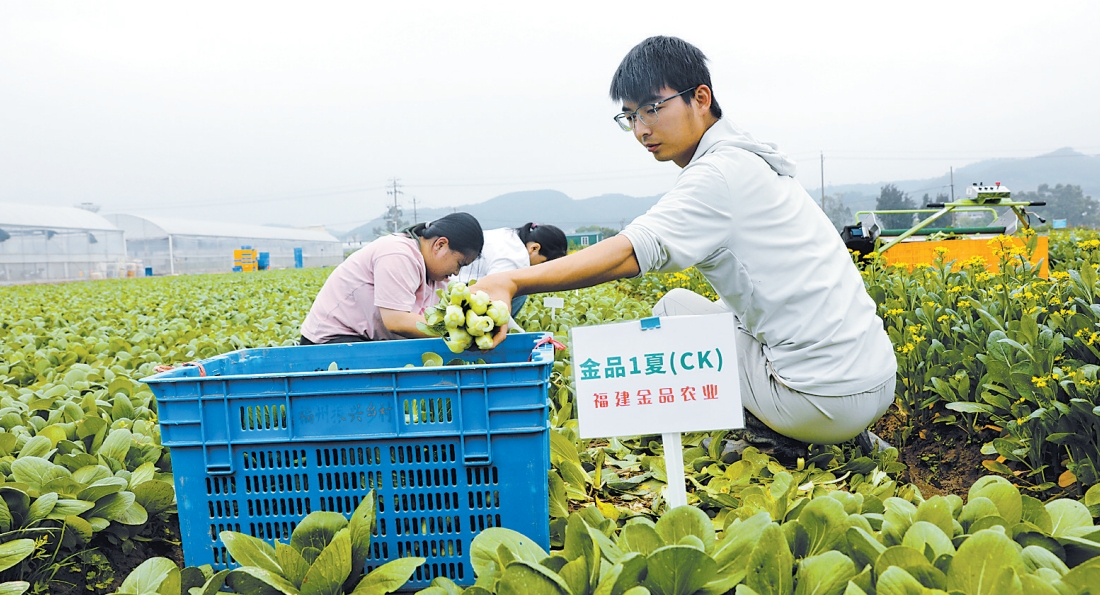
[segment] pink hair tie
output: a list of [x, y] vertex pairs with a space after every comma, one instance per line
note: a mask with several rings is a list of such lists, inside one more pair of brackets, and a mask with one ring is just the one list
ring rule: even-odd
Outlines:
[[534, 229], [537, 228], [537, 224], [533, 223], [532, 222], [530, 229]]

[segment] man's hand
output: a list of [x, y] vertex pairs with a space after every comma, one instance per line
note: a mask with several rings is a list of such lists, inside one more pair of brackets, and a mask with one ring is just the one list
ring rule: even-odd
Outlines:
[[[502, 300], [507, 304], [510, 313], [511, 299], [518, 294], [523, 295], [583, 288], [609, 281], [639, 274], [640, 268], [630, 240], [623, 235], [617, 235], [580, 251], [555, 260], [524, 268], [493, 274], [477, 280], [476, 289], [487, 292], [493, 300]], [[503, 325], [494, 338], [494, 347], [504, 340], [507, 332], [507, 325]]]
[[[508, 271], [489, 275], [478, 280], [474, 286], [477, 291], [485, 291], [490, 297], [491, 301], [502, 301], [511, 316], [511, 302], [516, 290], [516, 285], [508, 277]], [[493, 348], [499, 345], [506, 338], [508, 331], [508, 323], [499, 326], [494, 336]]]
[[506, 338], [508, 334], [508, 323], [500, 326], [497, 330], [493, 336], [493, 343], [491, 349], [495, 348], [501, 344]]

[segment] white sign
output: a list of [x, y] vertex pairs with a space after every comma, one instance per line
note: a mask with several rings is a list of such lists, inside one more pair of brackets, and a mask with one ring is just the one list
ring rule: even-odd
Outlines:
[[[573, 374], [575, 381], [580, 438], [589, 438], [705, 431], [744, 427], [737, 361], [734, 318], [730, 313], [698, 316], [677, 316], [575, 328], [571, 329]], [[642, 327], [660, 325], [643, 331]]]
[[556, 310], [564, 308], [564, 299], [560, 297], [545, 297], [543, 300], [543, 306], [551, 309], [551, 316], [552, 320], [556, 320]]

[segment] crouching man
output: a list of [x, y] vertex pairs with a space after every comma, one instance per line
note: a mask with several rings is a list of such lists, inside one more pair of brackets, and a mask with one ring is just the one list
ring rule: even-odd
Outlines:
[[675, 272], [694, 266], [705, 275], [721, 298], [717, 303], [685, 290], [673, 290], [656, 305], [655, 316], [732, 312], [739, 325], [737, 340], [742, 398], [746, 410], [775, 433], [803, 443], [832, 444], [861, 436], [867, 442], [866, 428], [884, 414], [894, 399], [896, 364], [894, 350], [859, 273], [830, 221], [795, 178], [795, 164], [773, 145], [760, 142], [724, 118], [713, 92], [704, 54], [689, 43], [672, 37], [652, 37], [635, 46], [621, 62], [611, 84], [610, 96], [623, 107], [613, 119], [659, 161], [671, 161], [682, 168], [675, 184], [648, 212], [631, 222], [620, 234], [581, 251], [543, 265], [487, 276], [477, 286], [507, 303], [515, 295], [575, 289], [648, 272]]

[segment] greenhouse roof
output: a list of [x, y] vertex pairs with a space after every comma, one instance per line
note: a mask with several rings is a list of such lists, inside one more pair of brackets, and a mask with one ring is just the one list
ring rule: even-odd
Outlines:
[[125, 230], [127, 239], [143, 239], [173, 236], [194, 236], [286, 240], [328, 242], [340, 242], [337, 238], [328, 233], [319, 231], [241, 223], [233, 223], [123, 214], [105, 216], [108, 220]]
[[50, 229], [102, 230], [117, 231], [117, 227], [103, 217], [85, 209], [70, 207], [62, 207], [0, 202], [0, 229], [9, 226], [28, 227]]

